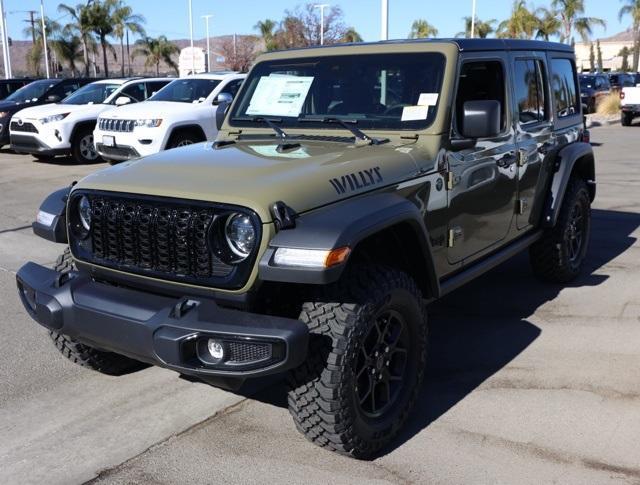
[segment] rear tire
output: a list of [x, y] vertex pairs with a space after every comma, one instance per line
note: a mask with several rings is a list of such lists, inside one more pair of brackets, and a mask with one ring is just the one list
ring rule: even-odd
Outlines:
[[633, 114], [631, 113], [622, 113], [621, 118], [621, 122], [622, 126], [631, 126], [633, 119]]
[[371, 265], [353, 269], [336, 284], [315, 300], [304, 303], [300, 317], [309, 327], [311, 334], [307, 361], [290, 373], [288, 402], [290, 412], [298, 429], [312, 442], [322, 447], [357, 458], [370, 458], [393, 439], [402, 427], [415, 403], [422, 382], [427, 352], [427, 319], [421, 293], [413, 280], [406, 274], [394, 269]]
[[[56, 347], [64, 357], [77, 364], [108, 375], [120, 375], [137, 370], [143, 367], [142, 363], [121, 355], [109, 352], [101, 351], [87, 345], [79, 342], [65, 335], [51, 330], [49, 334]], [[74, 264], [69, 248], [67, 248], [58, 258], [54, 266], [55, 270], [61, 273], [67, 273], [73, 270]]]
[[89, 128], [81, 128], [75, 135], [72, 141], [72, 154], [76, 163], [85, 164], [95, 163], [95, 162], [100, 161], [100, 157], [95, 148], [93, 137], [93, 129]]
[[530, 261], [534, 274], [543, 280], [560, 283], [567, 283], [576, 278], [581, 271], [588, 247], [591, 224], [590, 196], [586, 183], [582, 178], [571, 177], [562, 204], [557, 222], [555, 226], [546, 230], [542, 238], [530, 247]]

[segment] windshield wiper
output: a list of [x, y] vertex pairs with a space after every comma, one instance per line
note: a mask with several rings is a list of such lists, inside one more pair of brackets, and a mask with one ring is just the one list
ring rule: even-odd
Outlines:
[[304, 122], [336, 123], [352, 133], [356, 139], [369, 144], [376, 145], [390, 141], [387, 139], [379, 139], [370, 137], [354, 125], [359, 121], [355, 120], [347, 120], [333, 117], [313, 116], [306, 116], [298, 120]]
[[282, 118], [269, 118], [261, 116], [256, 116], [252, 117], [238, 117], [233, 120], [243, 121], [262, 122], [274, 130], [283, 142], [289, 137], [285, 131], [276, 124], [282, 122]]

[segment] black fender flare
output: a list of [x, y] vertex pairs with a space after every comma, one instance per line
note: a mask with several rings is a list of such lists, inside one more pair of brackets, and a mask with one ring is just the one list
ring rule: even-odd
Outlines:
[[276, 266], [273, 262], [275, 251], [282, 246], [288, 248], [329, 250], [347, 246], [354, 250], [361, 241], [381, 231], [401, 223], [408, 223], [415, 233], [427, 264], [428, 282], [433, 296], [439, 295], [439, 280], [436, 274], [429, 237], [422, 215], [417, 207], [408, 200], [394, 193], [379, 193], [350, 199], [303, 214], [295, 220], [295, 228], [280, 230], [271, 241], [259, 263], [259, 278], [264, 281], [272, 281], [311, 284], [327, 284], [338, 280], [346, 267], [348, 261], [327, 269]]
[[[69, 194], [73, 186], [69, 186], [64, 188], [57, 190], [46, 197], [40, 206], [37, 219], [33, 222], [32, 227], [34, 234], [47, 240], [57, 243], [68, 243], [66, 227], [66, 207]], [[49, 224], [45, 218], [40, 217], [41, 213], [46, 213], [48, 218], [52, 217]]]
[[595, 160], [592, 148], [590, 144], [583, 142], [576, 142], [568, 145], [559, 150], [556, 156], [555, 167], [555, 172], [551, 181], [542, 223], [546, 227], [552, 227], [556, 224], [569, 181], [573, 173], [577, 170], [587, 183], [589, 188], [591, 202], [595, 197], [596, 188], [595, 177]]
[[70, 144], [73, 145], [75, 138], [80, 130], [87, 128], [94, 130], [97, 122], [97, 118], [96, 120], [87, 120], [76, 123], [72, 130], [69, 140]]
[[202, 141], [206, 141], [207, 139], [206, 135], [202, 127], [198, 124], [186, 124], [182, 125], [178, 125], [173, 127], [168, 137], [167, 136], [167, 141], [165, 145], [165, 150], [169, 144], [172, 140], [174, 136], [178, 133], [182, 131], [190, 131], [197, 132], [202, 137]]

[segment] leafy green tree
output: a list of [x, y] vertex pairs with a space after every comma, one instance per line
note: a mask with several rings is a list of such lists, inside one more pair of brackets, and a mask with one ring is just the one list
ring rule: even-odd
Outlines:
[[626, 72], [630, 70], [629, 58], [630, 50], [627, 46], [625, 46], [619, 51], [618, 56], [622, 56], [621, 71]]
[[634, 38], [632, 69], [636, 73], [639, 67], [640, 53], [640, 0], [621, 0], [625, 3], [619, 12], [619, 19], [622, 20], [626, 15], [631, 16], [632, 20], [632, 30]]
[[[494, 24], [497, 22], [494, 18], [486, 21], [482, 21], [477, 16], [475, 20], [474, 33], [474, 37], [481, 38], [487, 38], [491, 34], [495, 32]], [[471, 36], [472, 19], [470, 15], [463, 18], [465, 25], [465, 31], [456, 33], [456, 37], [461, 37], [470, 38]]]
[[586, 43], [592, 34], [592, 30], [594, 26], [600, 26], [606, 29], [606, 22], [602, 19], [595, 17], [588, 17], [582, 16], [585, 12], [584, 0], [552, 0], [552, 7], [557, 11], [560, 16], [562, 26], [561, 41], [570, 44], [573, 39], [573, 31], [575, 30], [580, 36], [582, 40]]
[[353, 27], [349, 27], [340, 40], [341, 43], [354, 43], [363, 42], [363, 39], [359, 33]]
[[536, 28], [536, 33], [535, 37], [538, 39], [542, 39], [548, 41], [553, 37], [559, 36], [561, 33], [562, 24], [558, 17], [556, 10], [541, 7], [536, 10], [536, 16], [538, 20], [538, 24]]
[[145, 68], [155, 67], [156, 76], [160, 74], [159, 68], [162, 61], [178, 73], [178, 66], [171, 56], [179, 54], [180, 50], [174, 43], [168, 40], [166, 36], [162, 35], [156, 38], [146, 36], [135, 43], [136, 48], [132, 52], [132, 57], [141, 56], [145, 56]]
[[274, 31], [277, 25], [276, 22], [270, 19], [266, 19], [262, 21], [258, 21], [254, 27], [254, 29], [260, 32], [260, 35], [265, 46], [266, 51], [272, 51], [278, 49], [277, 44], [274, 38]]
[[87, 4], [78, 4], [74, 7], [61, 3], [58, 7], [59, 12], [69, 15], [72, 20], [65, 25], [63, 29], [64, 36], [77, 36], [81, 42], [85, 76], [89, 76], [90, 63], [89, 58], [89, 52], [91, 45], [95, 44], [92, 34], [92, 29], [88, 22], [87, 12]]
[[[40, 18], [36, 18], [34, 23], [28, 26], [23, 30], [23, 34], [27, 37], [32, 37], [35, 41], [27, 55], [27, 60], [31, 71], [37, 77], [41, 76], [40, 66], [43, 54], [43, 39], [42, 22]], [[61, 33], [62, 29], [59, 23], [45, 16], [45, 26], [48, 44], [49, 43], [54, 40]], [[50, 58], [50, 68], [53, 66]]]
[[525, 0], [514, 0], [510, 17], [499, 24], [498, 29], [498, 37], [503, 38], [531, 39], [534, 35], [538, 26], [538, 20], [535, 14], [528, 8]]
[[79, 71], [77, 67], [77, 63], [82, 60], [83, 56], [82, 45], [81, 39], [77, 36], [73, 35], [68, 36], [62, 34], [59, 38], [55, 39], [50, 43], [59, 60], [67, 64], [72, 76], [75, 77]]
[[125, 56], [125, 45], [124, 40], [126, 34], [127, 36], [127, 54], [129, 50], [128, 32], [144, 36], [145, 32], [142, 24], [145, 22], [144, 16], [134, 14], [132, 8], [124, 4], [121, 0], [117, 0], [115, 3], [112, 17], [113, 21], [113, 35], [120, 40], [121, 66], [121, 76], [125, 77], [125, 58], [130, 55]]
[[109, 77], [107, 51], [111, 49], [116, 59], [115, 52], [111, 45], [107, 40], [108, 37], [114, 34], [114, 13], [119, 0], [107, 0], [101, 1], [95, 0], [88, 5], [85, 13], [87, 22], [93, 32], [98, 38], [101, 47], [103, 60], [104, 76]]
[[416, 39], [421, 38], [436, 37], [438, 34], [438, 30], [433, 25], [429, 24], [426, 20], [422, 19], [418, 19], [413, 22], [409, 36], [409, 38]]

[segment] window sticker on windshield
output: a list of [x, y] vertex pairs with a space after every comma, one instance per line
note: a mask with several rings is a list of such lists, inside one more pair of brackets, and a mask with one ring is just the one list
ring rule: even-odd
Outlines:
[[250, 104], [246, 112], [249, 115], [263, 115], [289, 117], [295, 117], [299, 116], [311, 85], [314, 79], [312, 76], [294, 76], [282, 75], [280, 76], [262, 76], [259, 81], [251, 99]]
[[425, 120], [428, 116], [429, 106], [423, 106], [419, 105], [417, 106], [407, 106], [403, 107], [401, 121], [408, 121]]
[[421, 93], [419, 97], [419, 99], [417, 105], [422, 106], [435, 106], [437, 103], [438, 97], [438, 93]]

